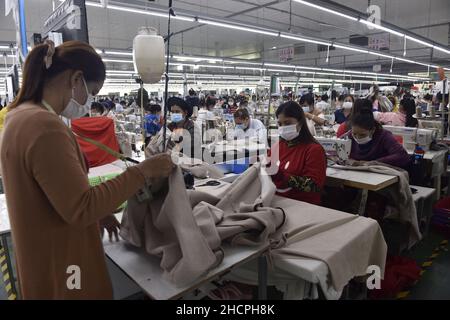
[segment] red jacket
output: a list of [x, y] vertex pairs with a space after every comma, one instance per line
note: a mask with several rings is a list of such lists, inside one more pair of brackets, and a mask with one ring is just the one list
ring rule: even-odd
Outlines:
[[[277, 188], [277, 194], [289, 198], [314, 204], [319, 205], [321, 200], [321, 191], [325, 183], [326, 177], [326, 156], [321, 144], [312, 143], [306, 144], [297, 142], [290, 142], [280, 139], [279, 143], [275, 144], [271, 149], [269, 153], [271, 157], [271, 163], [276, 165], [277, 161], [276, 151], [279, 147], [279, 159], [278, 172], [272, 175], [272, 179]], [[273, 172], [269, 171], [270, 175]]]

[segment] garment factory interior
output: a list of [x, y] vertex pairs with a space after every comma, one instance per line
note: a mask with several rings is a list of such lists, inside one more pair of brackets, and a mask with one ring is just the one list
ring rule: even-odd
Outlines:
[[0, 5], [0, 300], [98, 300], [450, 300], [450, 187], [449, 150], [450, 2], [446, 0], [109, 0], [5, 0]]

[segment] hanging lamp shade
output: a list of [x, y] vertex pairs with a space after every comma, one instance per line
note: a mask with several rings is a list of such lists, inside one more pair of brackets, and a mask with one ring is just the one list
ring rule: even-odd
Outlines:
[[165, 62], [164, 63], [165, 55], [165, 46], [163, 37], [159, 36], [154, 28], [142, 27], [136, 36], [133, 41], [133, 60], [136, 72], [138, 73], [144, 83], [152, 84], [160, 81], [164, 72]]

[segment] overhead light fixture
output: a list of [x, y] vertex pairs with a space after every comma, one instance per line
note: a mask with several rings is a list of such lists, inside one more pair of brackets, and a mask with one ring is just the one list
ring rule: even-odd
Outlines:
[[424, 46], [433, 47], [433, 45], [432, 44], [421, 40], [410, 36], [408, 35], [407, 35], [404, 37], [408, 40], [424, 45]]
[[133, 56], [133, 53], [132, 52], [116, 51], [110, 51], [108, 50], [104, 52], [106, 55], [110, 55], [127, 56]]
[[450, 54], [450, 50], [445, 49], [437, 46], [433, 46], [433, 49], [435, 49], [442, 52], [449, 54]]
[[109, 59], [103, 59], [104, 62], [120, 63], [131, 63], [132, 65], [133, 61], [131, 60], [125, 60]]
[[265, 35], [274, 36], [278, 36], [278, 33], [272, 31], [268, 31], [259, 29], [251, 28], [227, 23], [223, 23], [215, 21], [200, 18], [200, 19], [197, 20], [199, 23], [204, 24], [222, 27], [225, 28], [233, 29], [251, 32]]
[[390, 59], [392, 59], [395, 57], [388, 55], [375, 52], [369, 51], [369, 54], [382, 57]]
[[272, 63], [264, 63], [264, 66], [276, 67], [287, 68], [294, 68], [297, 66], [291, 65], [280, 64]]
[[[161, 12], [138, 9], [108, 4], [107, 7], [108, 9], [120, 11], [125, 12], [136, 13], [140, 14], [153, 16], [165, 18], [168, 18], [168, 14], [166, 13]], [[179, 20], [183, 21], [194, 22], [195, 18], [178, 15], [175, 16], [172, 16], [171, 19]], [[94, 2], [88, 1], [85, 5], [96, 7], [103, 8], [102, 4]]]
[[328, 42], [327, 42], [310, 39], [296, 36], [284, 34], [280, 34], [280, 37], [293, 40], [299, 41], [313, 43], [328, 46], [332, 43]]
[[333, 44], [334, 47], [348, 50], [362, 53], [366, 53], [367, 55], [368, 51], [369, 50], [365, 50], [351, 47], [347, 46], [345, 46], [337, 44]]
[[294, 0], [295, 2], [312, 7], [318, 9], [322, 11], [328, 12], [345, 18], [353, 21], [357, 21], [359, 19], [354, 17], [353, 17], [327, 8], [317, 5], [311, 3], [306, 1], [300, 0]]
[[404, 34], [388, 28], [381, 25], [376, 24], [369, 21], [361, 18], [359, 21], [359, 22], [376, 29], [385, 31], [392, 34], [396, 35], [400, 37], [404, 37], [406, 35]]

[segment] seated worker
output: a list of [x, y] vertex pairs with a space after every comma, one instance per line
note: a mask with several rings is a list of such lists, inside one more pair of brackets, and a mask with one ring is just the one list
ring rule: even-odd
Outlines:
[[146, 109], [145, 124], [144, 122], [145, 128], [146, 137], [145, 140], [145, 146], [147, 146], [153, 136], [157, 134], [161, 128], [161, 106], [156, 104], [150, 104]]
[[343, 97], [341, 108], [335, 111], [335, 119], [336, 123], [341, 124], [347, 121], [351, 113], [353, 107], [354, 101], [354, 100], [353, 96], [349, 94]]
[[235, 139], [256, 138], [259, 143], [264, 143], [267, 147], [267, 131], [265, 126], [260, 120], [251, 118], [246, 108], [238, 108], [234, 114], [235, 130], [232, 131], [231, 139]]
[[377, 121], [384, 125], [398, 126], [405, 127], [417, 127], [418, 123], [417, 119], [413, 118], [413, 116], [416, 112], [416, 105], [414, 99], [405, 98], [400, 101], [399, 110], [398, 112], [374, 112], [374, 116]]
[[232, 114], [234, 114], [238, 108], [238, 106], [234, 98], [229, 98], [227, 103], [228, 105], [228, 112]]
[[300, 104], [303, 108], [304, 113], [306, 118], [307, 126], [313, 136], [316, 134], [315, 125], [323, 125], [327, 122], [324, 118], [323, 113], [318, 110], [315, 109], [314, 104], [314, 95], [310, 93], [307, 94], [302, 96], [300, 100]]
[[[277, 194], [289, 198], [314, 204], [319, 205], [321, 201], [321, 191], [324, 185], [326, 177], [326, 157], [325, 152], [321, 145], [316, 141], [307, 127], [305, 114], [299, 104], [293, 101], [289, 101], [279, 106], [276, 112], [277, 119], [278, 119], [280, 139], [270, 150], [271, 162], [268, 172], [272, 174], [272, 179], [277, 188]], [[271, 171], [278, 169], [276, 173]]]
[[327, 94], [325, 94], [321, 96], [321, 100], [316, 104], [316, 110], [319, 112], [317, 113], [322, 113], [326, 111], [330, 108], [330, 104], [328, 102], [329, 98]]
[[92, 102], [91, 107], [91, 117], [96, 117], [103, 116], [104, 112], [105, 112], [105, 108], [102, 103], [96, 102]]
[[186, 101], [181, 98], [175, 97], [168, 98], [168, 110], [171, 114], [171, 121], [167, 127], [173, 133], [171, 138], [169, 140], [169, 145], [173, 146], [177, 145], [180, 152], [184, 153], [188, 157], [200, 159], [202, 158], [201, 141], [201, 131], [190, 117], [193, 115], [193, 109], [188, 105]]
[[372, 102], [367, 99], [358, 99], [355, 103], [355, 108], [359, 111], [351, 116], [351, 132], [349, 136], [352, 140], [352, 145], [350, 158], [357, 161], [353, 165], [362, 165], [367, 162], [374, 161], [385, 163], [400, 168], [407, 169], [410, 164], [410, 157], [407, 152], [399, 142], [394, 137], [391, 132], [384, 130], [380, 124], [375, 119], [372, 110]]

